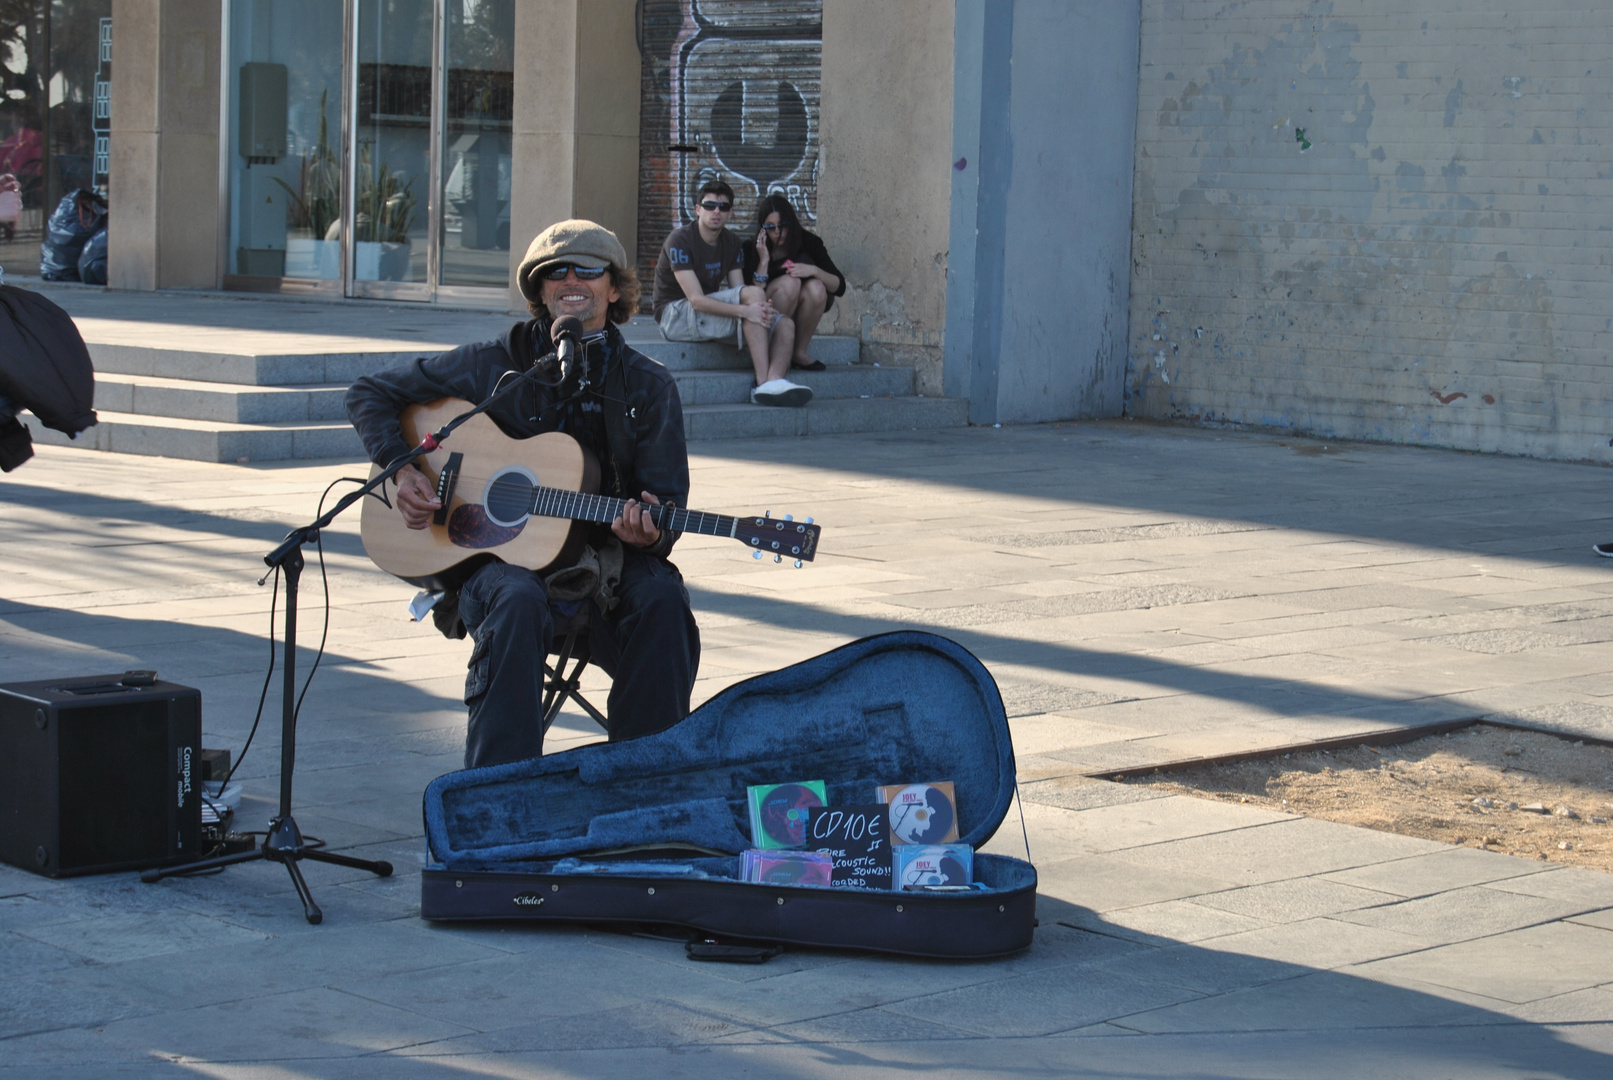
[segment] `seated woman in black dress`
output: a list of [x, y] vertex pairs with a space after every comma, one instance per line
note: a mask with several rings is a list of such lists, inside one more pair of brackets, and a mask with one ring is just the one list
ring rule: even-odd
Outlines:
[[845, 279], [830, 258], [820, 237], [802, 228], [795, 211], [786, 197], [775, 192], [759, 200], [757, 231], [754, 244], [745, 248], [745, 280], [764, 287], [772, 308], [793, 321], [795, 332], [792, 368], [822, 371], [825, 365], [808, 357], [808, 346], [823, 315], [845, 291]]

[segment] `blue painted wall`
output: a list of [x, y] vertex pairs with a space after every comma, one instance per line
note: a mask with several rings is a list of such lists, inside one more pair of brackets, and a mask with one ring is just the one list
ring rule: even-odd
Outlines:
[[1129, 303], [1132, 177], [1137, 99], [1139, 0], [958, 0], [955, 36], [954, 157], [948, 272], [945, 378], [948, 396], [968, 396], [974, 423], [1023, 422], [1119, 415], [1122, 407]]

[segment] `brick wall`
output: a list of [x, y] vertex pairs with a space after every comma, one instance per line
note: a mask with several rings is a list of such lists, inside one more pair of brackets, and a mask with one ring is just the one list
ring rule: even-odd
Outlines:
[[1362, 438], [1579, 459], [1613, 460], [1613, 369], [1607, 353], [1613, 334], [1613, 6], [1573, 0], [1454, 0], [1441, 4], [1380, 0], [1143, 0], [1133, 223], [1133, 269], [1126, 409], [1133, 415], [1297, 429], [1325, 437]]

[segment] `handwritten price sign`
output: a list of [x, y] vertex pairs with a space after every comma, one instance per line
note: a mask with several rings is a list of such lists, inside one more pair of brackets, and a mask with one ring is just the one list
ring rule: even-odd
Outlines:
[[892, 889], [892, 862], [887, 833], [886, 807], [880, 803], [862, 806], [809, 808], [806, 849], [829, 854], [833, 861], [832, 884], [836, 887], [888, 890]]

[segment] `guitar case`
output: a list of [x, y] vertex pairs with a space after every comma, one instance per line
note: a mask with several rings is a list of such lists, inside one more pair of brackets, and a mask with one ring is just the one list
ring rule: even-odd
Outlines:
[[980, 847], [997, 831], [1015, 795], [1015, 761], [1005, 714], [996, 685], [982, 664], [959, 644], [933, 634], [905, 631], [864, 638], [798, 664], [729, 686], [670, 729], [637, 740], [595, 744], [536, 759], [450, 773], [430, 782], [423, 800], [429, 859], [423, 874], [421, 916], [431, 920], [527, 920], [672, 924], [730, 938], [950, 958], [1000, 956], [1029, 947], [1035, 922], [1036, 871], [1027, 860], [975, 853], [975, 889], [955, 892], [893, 891], [746, 883], [740, 879], [740, 853], [751, 847], [747, 788], [759, 784], [822, 779], [830, 806], [875, 804], [879, 785], [953, 781], [960, 842]]

